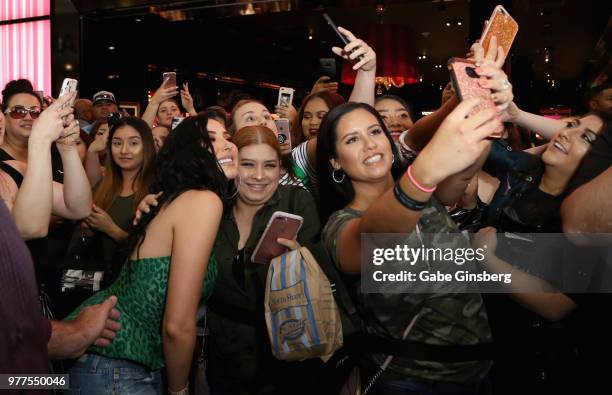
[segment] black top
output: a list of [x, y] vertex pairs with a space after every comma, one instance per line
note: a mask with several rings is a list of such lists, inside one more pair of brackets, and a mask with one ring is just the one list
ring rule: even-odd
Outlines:
[[[72, 221], [64, 220], [59, 220], [49, 227], [48, 235], [40, 239], [30, 240], [26, 243], [31, 255], [36, 272], [36, 277], [39, 287], [45, 289], [46, 293], [51, 296], [51, 310], [59, 311], [59, 306], [54, 306], [53, 300], [59, 300], [58, 296], [60, 291], [60, 282], [62, 267], [74, 225]], [[4, 171], [11, 176], [19, 188], [23, 180], [23, 175], [5, 162], [15, 160], [11, 155], [7, 153], [4, 149], [0, 148], [0, 169]], [[63, 169], [60, 155], [54, 144], [51, 149], [52, 157], [52, 173], [53, 181], [63, 184]]]
[[496, 191], [485, 213], [482, 226], [492, 226], [501, 231], [520, 232], [541, 232], [556, 233], [561, 231], [560, 218], [560, 206], [562, 202], [563, 196], [553, 196], [540, 190], [539, 184], [544, 173], [544, 166], [539, 156], [530, 154], [523, 151], [514, 151], [505, 141], [497, 140], [493, 144], [489, 155], [483, 169], [490, 174], [500, 180], [500, 185]]

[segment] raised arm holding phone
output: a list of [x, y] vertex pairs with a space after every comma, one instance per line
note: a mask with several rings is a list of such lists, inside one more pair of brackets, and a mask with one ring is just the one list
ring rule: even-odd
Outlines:
[[[0, 193], [12, 214], [24, 238], [41, 238], [47, 234], [51, 213], [67, 219], [79, 219], [88, 215], [91, 209], [91, 190], [75, 144], [78, 134], [78, 126], [72, 115], [72, 108], [66, 105], [77, 95], [73, 92], [62, 96], [43, 112], [34, 109], [40, 104], [38, 97], [32, 92], [24, 91], [10, 96], [8, 103], [7, 139], [2, 148], [13, 159], [3, 162], [8, 167], [0, 171]], [[53, 181], [51, 160], [51, 145], [55, 142], [64, 166], [64, 181], [63, 185]], [[29, 106], [27, 113], [22, 116], [18, 110]], [[22, 143], [26, 145], [24, 150], [17, 149]], [[19, 174], [22, 179], [18, 185], [16, 178]]]

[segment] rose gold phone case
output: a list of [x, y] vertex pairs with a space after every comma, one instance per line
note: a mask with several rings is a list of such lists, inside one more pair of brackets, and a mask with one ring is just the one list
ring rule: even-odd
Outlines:
[[480, 41], [486, 53], [488, 49], [490, 41], [493, 36], [496, 36], [498, 45], [504, 49], [504, 54], [507, 56], [515, 38], [519, 28], [518, 24], [502, 6], [499, 5], [495, 7], [487, 25], [484, 30]]
[[280, 211], [273, 213], [251, 257], [252, 263], [267, 264], [274, 258], [287, 252], [287, 248], [277, 243], [278, 238], [292, 239], [296, 238], [304, 219], [300, 216]]
[[[451, 79], [454, 89], [460, 101], [472, 98], [480, 98], [484, 99], [482, 103], [475, 107], [469, 114], [471, 116], [489, 108], [496, 111], [496, 106], [491, 97], [491, 90], [481, 87], [478, 83], [479, 77], [474, 70], [476, 66], [474, 62], [466, 59], [458, 58], [451, 58], [448, 62], [448, 67], [450, 71]], [[503, 124], [499, 121], [499, 125], [490, 137], [493, 138], [501, 138], [503, 134]]]

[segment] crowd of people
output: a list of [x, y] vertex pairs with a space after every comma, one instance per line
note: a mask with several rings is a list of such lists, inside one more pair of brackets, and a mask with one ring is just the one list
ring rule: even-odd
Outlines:
[[[331, 49], [358, 72], [350, 97], [338, 95], [338, 84], [322, 76], [296, 109], [292, 104], [270, 108], [255, 98], [241, 98], [229, 108], [214, 106], [196, 110], [187, 83], [180, 89], [165, 80], [152, 97], [141, 119], [120, 114], [114, 93], [102, 90], [88, 100], [70, 93], [44, 104], [28, 80], [13, 80], [3, 88], [0, 118], [0, 320], [0, 373], [68, 373], [72, 390], [86, 394], [337, 394], [346, 389], [349, 368], [359, 366], [362, 384], [373, 394], [432, 394], [599, 393], [597, 383], [605, 383], [605, 367], [597, 363], [612, 347], [605, 323], [608, 295], [564, 292], [553, 273], [563, 271], [563, 258], [580, 255], [594, 274], [590, 281], [601, 281], [611, 261], [612, 205], [612, 88], [606, 83], [588, 92], [588, 112], [562, 121], [522, 111], [514, 101], [513, 88], [504, 70], [506, 55], [493, 38], [487, 52], [477, 41], [466, 56], [475, 62], [479, 86], [490, 90], [496, 108], [476, 112], [483, 99], [460, 100], [450, 84], [444, 91], [440, 109], [418, 120], [405, 100], [393, 95], [375, 96], [376, 50], [347, 30], [339, 28], [349, 44]], [[283, 362], [272, 356], [263, 310], [266, 266], [250, 260], [271, 216], [278, 211], [299, 215], [304, 221], [295, 239], [277, 239], [287, 250], [323, 245], [357, 312], [359, 322], [331, 361]], [[530, 293], [509, 285], [503, 294], [465, 293], [451, 286], [437, 293], [362, 293], [362, 234], [401, 233], [414, 242], [424, 234], [459, 234], [466, 230], [471, 238], [450, 238], [443, 248], [486, 247], [485, 270], [512, 274], [518, 282], [538, 285], [547, 292]], [[495, 233], [565, 233], [565, 243], [545, 248], [546, 260], [559, 265], [542, 269], [537, 258], [516, 263]], [[291, 139], [279, 143], [275, 118], [289, 119]], [[526, 143], [522, 130], [534, 131], [546, 141], [539, 146]], [[489, 138], [503, 124], [506, 132], [501, 139]], [[205, 376], [195, 374], [205, 362]], [[177, 127], [172, 119], [186, 117]]]

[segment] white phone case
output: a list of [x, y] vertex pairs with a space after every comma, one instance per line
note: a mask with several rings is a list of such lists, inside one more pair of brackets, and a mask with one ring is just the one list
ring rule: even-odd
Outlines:
[[293, 88], [285, 87], [280, 87], [279, 92], [277, 104], [279, 106], [289, 107], [292, 103], [294, 93], [294, 89]]
[[[78, 82], [76, 79], [66, 78], [63, 81], [59, 96], [60, 97], [64, 96], [66, 94], [77, 91], [78, 86]], [[72, 107], [76, 98], [77, 97], [73, 97], [65, 106], [62, 107], [68, 106]]]

